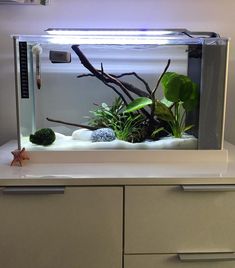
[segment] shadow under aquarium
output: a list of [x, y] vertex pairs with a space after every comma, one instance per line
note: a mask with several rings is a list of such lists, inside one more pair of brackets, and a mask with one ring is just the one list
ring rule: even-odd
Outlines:
[[109, 149], [142, 149], [146, 150], [161, 149], [223, 149], [228, 50], [229, 41], [212, 32], [190, 32], [184, 29], [158, 30], [100, 30], [71, 29], [67, 31], [63, 29], [47, 29], [53, 34], [32, 36], [28, 35], [14, 36], [17, 111], [18, 131], [18, 142], [19, 148], [25, 148], [30, 151], [46, 150], [57, 151]]

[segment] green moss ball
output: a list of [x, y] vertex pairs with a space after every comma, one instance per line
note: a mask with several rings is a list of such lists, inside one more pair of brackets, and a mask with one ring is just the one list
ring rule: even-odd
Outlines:
[[49, 128], [44, 128], [40, 129], [33, 134], [30, 135], [30, 142], [34, 143], [34, 144], [46, 146], [50, 145], [54, 142], [56, 138], [55, 134], [53, 130]]

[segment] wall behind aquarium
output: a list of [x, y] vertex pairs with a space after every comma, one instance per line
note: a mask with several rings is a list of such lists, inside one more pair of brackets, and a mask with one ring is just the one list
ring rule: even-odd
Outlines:
[[235, 144], [235, 107], [234, 103], [235, 99], [235, 78], [233, 71], [235, 68], [235, 32], [234, 27], [235, 19], [234, 15], [235, 5], [235, 0], [209, 0], [205, 1], [199, 0], [122, 0], [117, 1], [107, 0], [51, 0], [51, 4], [45, 7], [39, 6], [0, 5], [0, 145], [9, 140], [16, 138], [16, 121], [15, 100], [14, 81], [13, 48], [10, 34], [43, 34], [43, 30], [49, 27], [70, 27], [93, 28], [187, 28], [191, 30], [201, 30], [218, 32], [223, 36], [232, 37], [229, 66], [230, 68], [229, 74], [227, 102], [226, 139]]

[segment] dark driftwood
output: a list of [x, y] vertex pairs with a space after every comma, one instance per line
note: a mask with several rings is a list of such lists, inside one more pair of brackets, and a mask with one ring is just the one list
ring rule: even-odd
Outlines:
[[[72, 45], [72, 48], [77, 55], [81, 63], [91, 74], [82, 74], [77, 76], [78, 78], [87, 77], [95, 77], [101, 81], [107, 86], [114, 90], [119, 96], [127, 106], [128, 103], [123, 94], [131, 101], [135, 100], [130, 93], [132, 93], [140, 97], [146, 97], [152, 99], [153, 103], [151, 106], [150, 112], [143, 108], [141, 111], [146, 117], [149, 121], [149, 132], [151, 132], [151, 129], [154, 129], [154, 126], [159, 126], [159, 121], [155, 117], [155, 95], [157, 90], [164, 75], [167, 71], [170, 65], [171, 60], [169, 59], [165, 68], [158, 80], [155, 89], [151, 90], [147, 82], [137, 74], [134, 72], [125, 73], [118, 75], [110, 74], [105, 72], [101, 62], [101, 69], [96, 69], [90, 62], [80, 49], [78, 45]], [[119, 79], [120, 78], [128, 75], [132, 75], [136, 77], [140, 81], [145, 85], [145, 91], [140, 89], [137, 87], [129, 83]], [[116, 87], [120, 88], [118, 91]]]
[[156, 92], [164, 75], [167, 71], [170, 65], [171, 61], [169, 58], [166, 66], [163, 72], [159, 78], [157, 82], [156, 87], [152, 90], [151, 95], [152, 102], [151, 109], [151, 117], [153, 118], [155, 111], [155, 106], [156, 106], [155, 102], [156, 96], [155, 98]]
[[[133, 75], [134, 76], [144, 84], [146, 89], [149, 94], [151, 94], [151, 90], [147, 82], [141, 77], [136, 73], [134, 72], [130, 72], [128, 73], [123, 73], [119, 75], [117, 75], [111, 74], [112, 77], [116, 78], [120, 78], [125, 76], [129, 76]], [[93, 74], [80, 74], [82, 75], [78, 75], [77, 78], [88, 77], [95, 77], [95, 75]], [[138, 92], [142, 95], [139, 96], [142, 96], [143, 94], [143, 92]], [[120, 82], [124, 83], [126, 82], [122, 81]], [[147, 96], [148, 96], [147, 92], [146, 95]]]
[[74, 126], [84, 128], [91, 130], [95, 130], [99, 128], [91, 126], [80, 124], [72, 123], [59, 120], [52, 119], [47, 117], [46, 119], [51, 122], [59, 123], [62, 124]]
[[156, 85], [156, 86], [151, 93], [151, 97], [152, 95], [155, 99], [155, 94], [157, 90], [164, 75], [167, 71], [170, 65], [171, 61], [169, 58], [166, 66], [163, 72], [158, 80], [157, 84]]
[[113, 86], [108, 83], [103, 81], [104, 84], [108, 87], [109, 87], [115, 91], [118, 96], [122, 99], [126, 106], [128, 103], [123, 95]]
[[[130, 75], [134, 75], [145, 84], [146, 90], [149, 92], [146, 92], [136, 87], [131, 84], [124, 81], [118, 79], [118, 76], [115, 76], [104, 72], [103, 65], [101, 62], [101, 70], [95, 68], [89, 61], [83, 53], [79, 48], [79, 45], [72, 45], [72, 48], [79, 58], [79, 59], [84, 67], [88, 69], [91, 73], [92, 74], [83, 74], [79, 76], [77, 76], [78, 78], [88, 76], [93, 76], [97, 78], [101, 81], [107, 86], [108, 86], [114, 90], [124, 102], [126, 105], [127, 103], [123, 94], [118, 91], [117, 90], [113, 85], [115, 85], [119, 87], [122, 91], [129, 99], [131, 102], [135, 99], [131, 96], [130, 92], [135, 94], [139, 96], [140, 97], [146, 97], [151, 98], [151, 91], [146, 81], [133, 72], [131, 73], [127, 73], [120, 75], [122, 76], [132, 74]], [[158, 123], [155, 119], [153, 119], [151, 115], [147, 110], [143, 109], [141, 109], [141, 111], [146, 117], [147, 118], [153, 122]]]
[[79, 48], [79, 45], [72, 45], [72, 48], [79, 58], [83, 66], [89, 70], [94, 76], [103, 82], [108, 83], [112, 83], [119, 87], [126, 95], [132, 102], [133, 98], [130, 94], [129, 92], [131, 92], [141, 97], [149, 97], [150, 94], [149, 94], [142, 90], [124, 81], [119, 80], [117, 77], [111, 75], [106, 73], [103, 70], [99, 70], [95, 68], [94, 67]]

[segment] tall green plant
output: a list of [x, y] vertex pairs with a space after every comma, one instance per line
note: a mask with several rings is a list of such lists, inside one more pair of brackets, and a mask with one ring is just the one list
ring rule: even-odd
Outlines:
[[194, 125], [185, 125], [185, 117], [186, 113], [195, 109], [198, 104], [199, 96], [197, 86], [188, 76], [178, 74], [174, 72], [166, 72], [162, 78], [161, 82], [163, 90], [164, 95], [164, 99], [160, 101], [156, 101], [155, 112], [158, 118], [168, 122], [171, 129], [173, 135], [178, 138], [181, 138], [184, 132], [192, 128]]
[[[186, 113], [195, 109], [198, 104], [199, 96], [197, 85], [188, 77], [184, 75], [178, 74], [174, 72], [166, 72], [162, 77], [161, 82], [163, 90], [164, 98], [160, 101], [156, 99], [153, 100], [149, 98], [145, 97], [141, 97], [136, 99], [127, 105], [125, 112], [131, 112], [136, 111], [143, 108], [148, 105], [152, 105], [154, 100], [154, 112], [158, 119], [165, 121], [169, 124], [171, 130], [171, 134], [177, 138], [181, 138], [184, 132], [192, 128], [194, 125], [185, 125], [185, 119]], [[153, 131], [152, 136], [156, 135], [161, 131], [167, 131], [162, 128], [158, 128]]]

